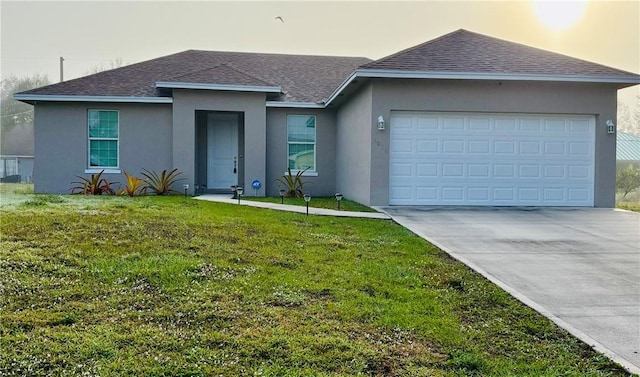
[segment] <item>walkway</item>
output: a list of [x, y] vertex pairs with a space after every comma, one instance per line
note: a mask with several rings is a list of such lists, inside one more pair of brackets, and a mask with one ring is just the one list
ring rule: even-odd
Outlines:
[[[392, 218], [386, 214], [377, 212], [364, 212], [342, 211], [320, 208], [309, 207], [309, 215], [317, 215], [343, 217], [369, 218], [376, 219], [384, 219], [389, 220]], [[240, 200], [240, 205], [277, 210], [284, 211], [306, 214], [306, 207], [302, 206], [291, 205], [275, 203], [262, 202], [246, 200]], [[231, 204], [238, 204], [238, 200], [233, 198], [228, 194], [207, 194], [195, 197], [195, 199]]]

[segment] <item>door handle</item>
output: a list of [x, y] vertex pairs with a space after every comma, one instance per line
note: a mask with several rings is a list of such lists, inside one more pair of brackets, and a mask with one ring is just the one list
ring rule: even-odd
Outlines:
[[238, 157], [234, 156], [234, 164], [233, 173], [236, 174], [237, 172], [237, 158]]

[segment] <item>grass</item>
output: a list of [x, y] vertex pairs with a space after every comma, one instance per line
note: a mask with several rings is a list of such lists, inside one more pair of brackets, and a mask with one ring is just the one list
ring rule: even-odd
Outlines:
[[[312, 197], [309, 203], [310, 207], [318, 208], [333, 209], [337, 210], [338, 208], [335, 197]], [[340, 209], [344, 211], [369, 212], [377, 212], [369, 207], [345, 198], [341, 200]], [[274, 203], [281, 203], [282, 198], [278, 197], [244, 197], [243, 195], [242, 200], [245, 200]], [[305, 206], [307, 205], [303, 198], [284, 198], [284, 204], [290, 205]]]
[[640, 212], [640, 189], [636, 189], [628, 194], [624, 199], [620, 193], [616, 193], [616, 207], [619, 208], [628, 210], [633, 211]]
[[620, 367], [433, 246], [390, 221], [312, 216], [200, 201], [179, 197], [100, 197], [39, 195], [11, 192], [0, 185], [0, 272], [0, 376], [358, 376], [627, 376]]

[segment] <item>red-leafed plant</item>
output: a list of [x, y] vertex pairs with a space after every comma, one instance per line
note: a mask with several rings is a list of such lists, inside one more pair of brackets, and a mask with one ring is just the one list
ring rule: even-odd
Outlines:
[[96, 174], [91, 174], [91, 178], [80, 177], [82, 176], [75, 176], [81, 180], [71, 183], [77, 185], [73, 187], [69, 190], [72, 194], [77, 193], [87, 195], [115, 195], [115, 190], [111, 188], [112, 183], [108, 182], [106, 178], [102, 178], [103, 170]]

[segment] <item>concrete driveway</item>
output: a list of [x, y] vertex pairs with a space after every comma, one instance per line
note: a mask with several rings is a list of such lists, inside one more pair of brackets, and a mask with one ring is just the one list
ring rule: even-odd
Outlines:
[[640, 213], [609, 209], [577, 208], [562, 208], [384, 207], [384, 211], [400, 224], [439, 247], [486, 277], [525, 303], [551, 319], [559, 325], [634, 373], [640, 373]]

